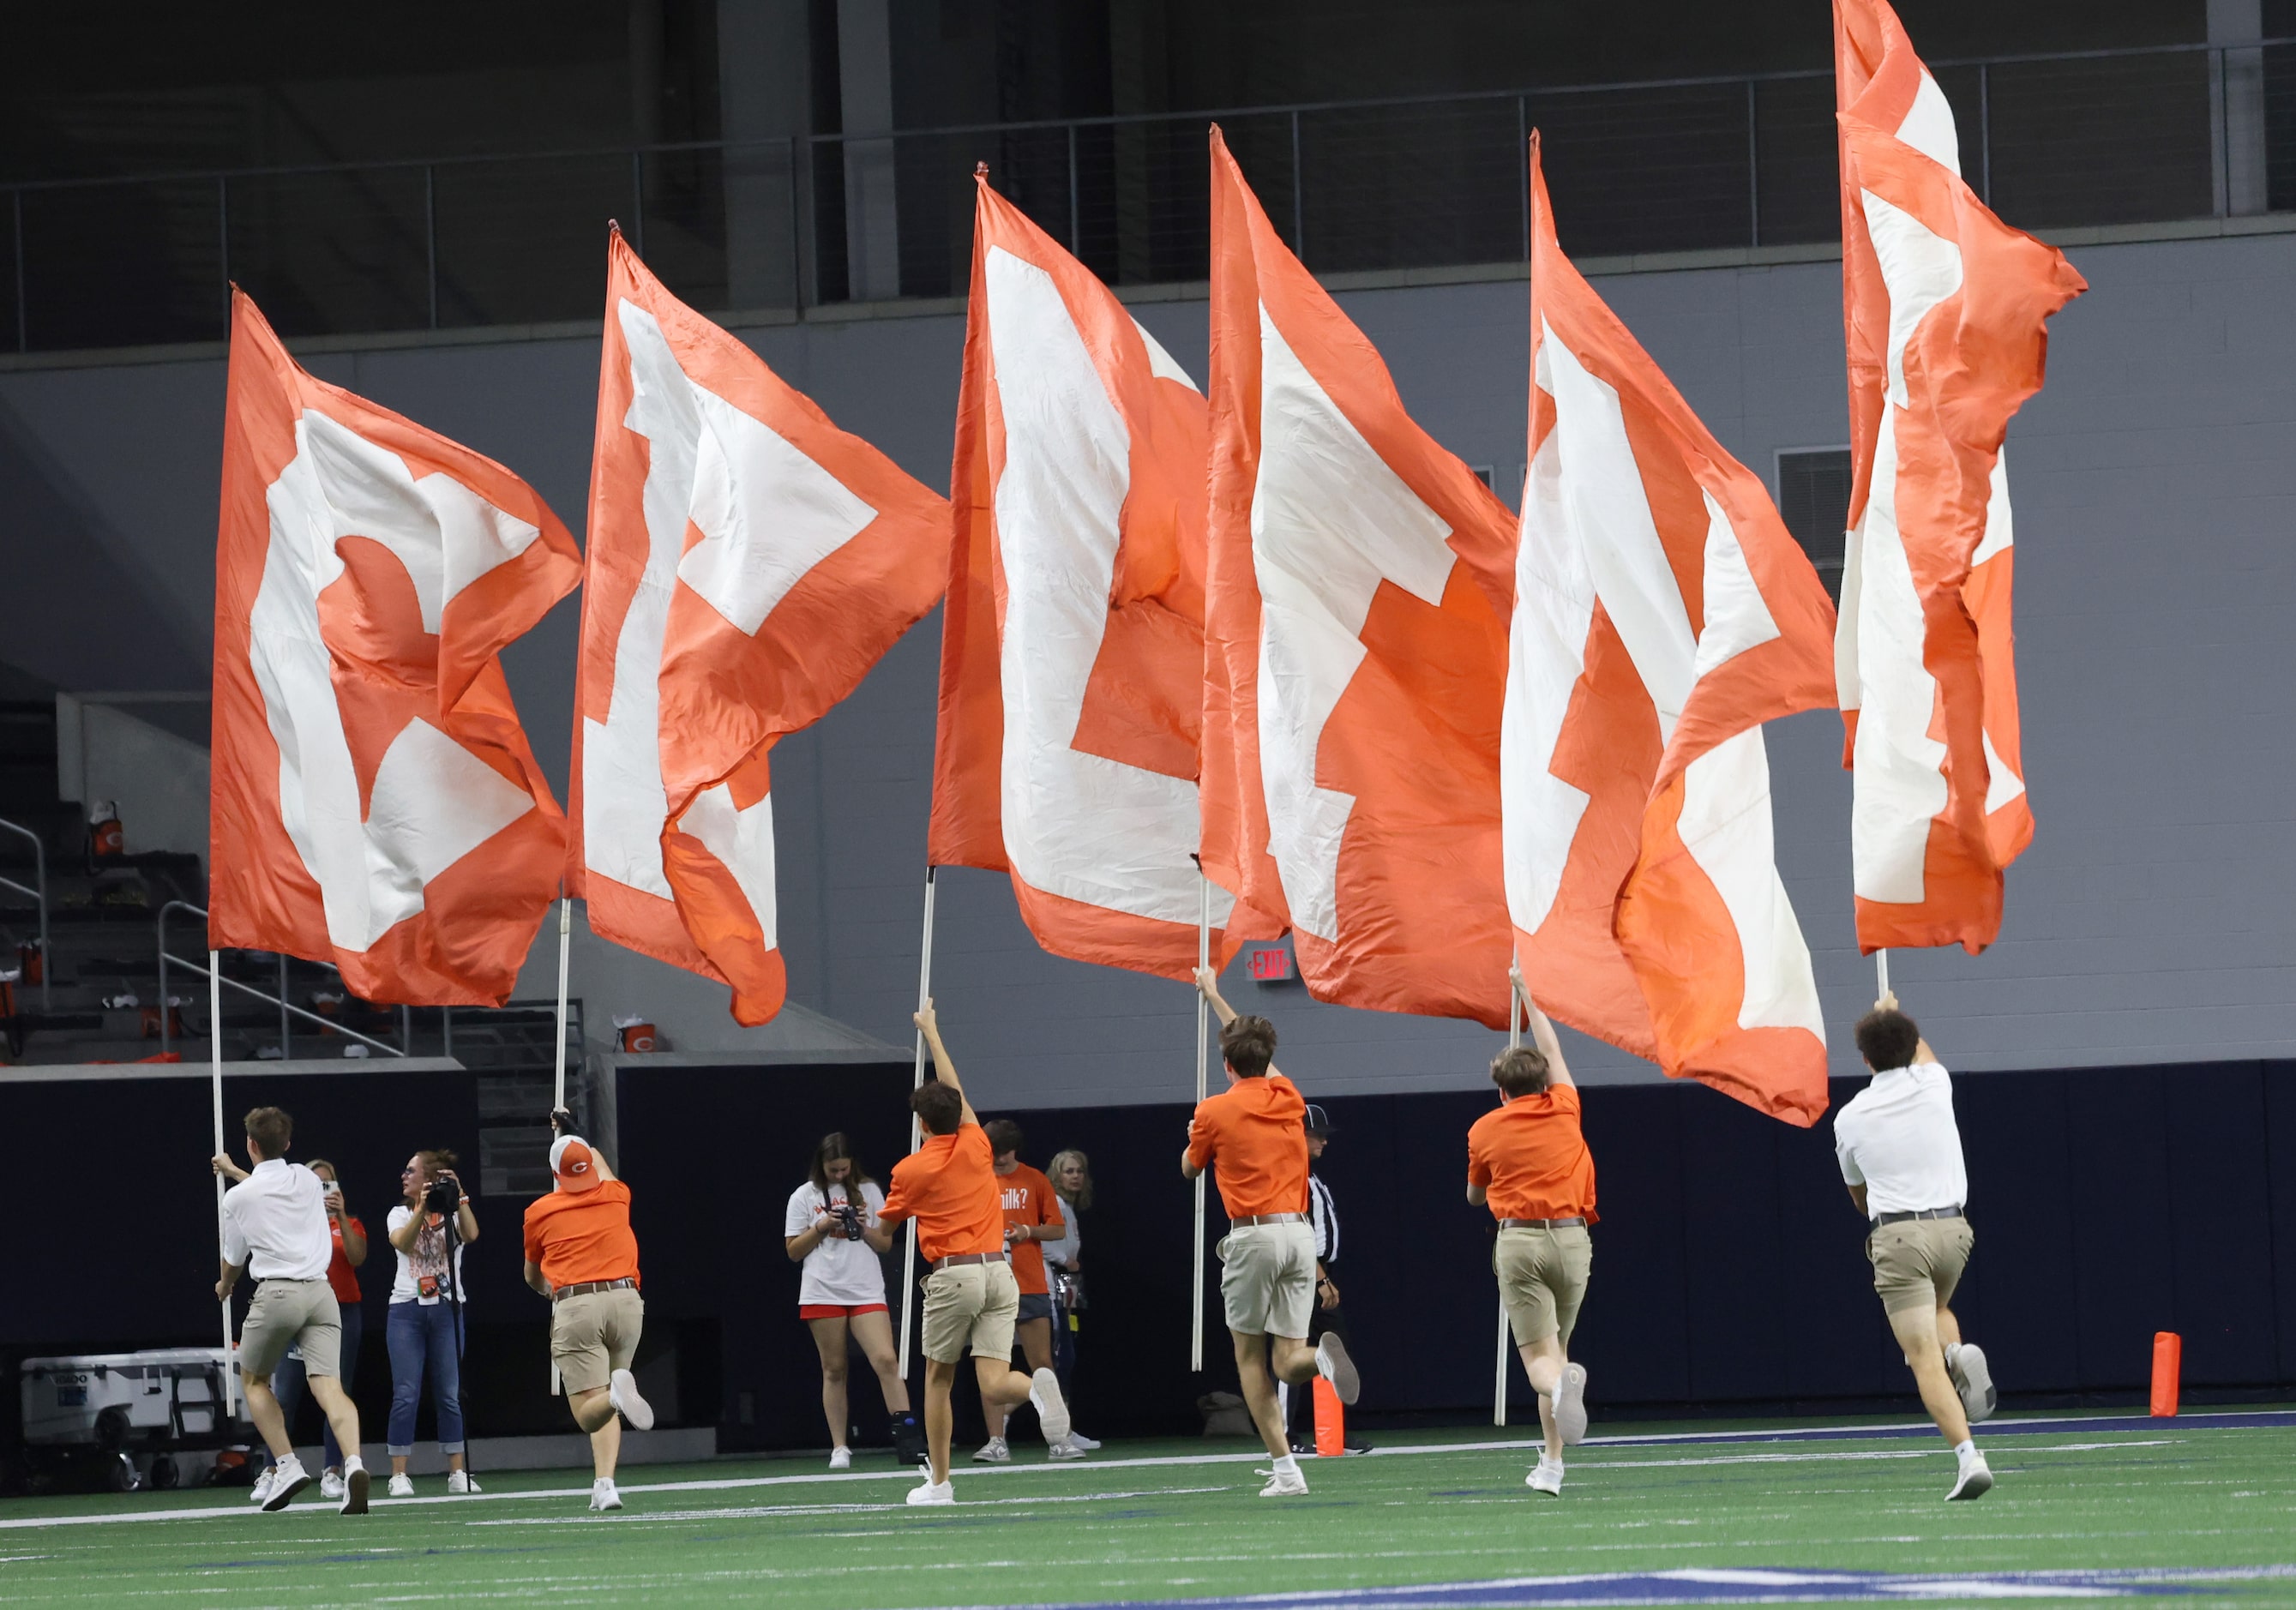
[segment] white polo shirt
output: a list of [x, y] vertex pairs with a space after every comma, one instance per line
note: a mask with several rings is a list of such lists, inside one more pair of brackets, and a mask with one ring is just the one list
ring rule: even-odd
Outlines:
[[1953, 1108], [1950, 1077], [1942, 1064], [1924, 1063], [1876, 1073], [1868, 1088], [1842, 1106], [1833, 1119], [1837, 1157], [1846, 1183], [1866, 1186], [1868, 1214], [1923, 1211], [1965, 1205], [1968, 1193], [1966, 1173]]
[[324, 1185], [309, 1169], [278, 1159], [266, 1159], [226, 1193], [223, 1204], [223, 1252], [227, 1263], [244, 1268], [254, 1279], [325, 1279], [332, 1255], [333, 1243], [323, 1203]]

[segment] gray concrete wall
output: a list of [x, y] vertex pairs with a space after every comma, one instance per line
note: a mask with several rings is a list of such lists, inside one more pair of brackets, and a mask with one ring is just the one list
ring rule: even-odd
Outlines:
[[[2012, 429], [2026, 763], [2040, 831], [2011, 877], [2004, 938], [1988, 955], [1899, 954], [1898, 990], [1949, 1061], [1968, 1070], [2205, 1060], [2296, 1053], [2296, 763], [2287, 739], [2296, 694], [2283, 645], [2296, 598], [2296, 235], [2084, 246], [2071, 254], [2094, 289], [2055, 322], [2049, 387]], [[223, 375], [218, 358], [0, 373], [0, 472], [36, 478], [44, 506], [70, 511], [90, 537], [89, 583], [0, 589], [1, 654], [68, 686], [98, 650], [118, 682], [176, 686], [205, 650]], [[902, 1042], [914, 990], [939, 634], [929, 618], [821, 727], [787, 742], [776, 760], [784, 939], [794, 999], [885, 1039]], [[987, 1106], [1175, 1099], [1193, 1086], [1193, 1007], [1182, 987], [1046, 958], [1030, 942], [1001, 877], [955, 870], [941, 878], [936, 986], [950, 1039]], [[1605, 275], [1599, 285], [1726, 445], [1767, 477], [1777, 451], [1845, 439], [1838, 269], [1814, 263]], [[578, 531], [587, 472], [597, 343], [570, 338], [329, 354], [312, 368], [494, 455], [529, 477]], [[1513, 491], [1524, 456], [1525, 288], [1519, 281], [1351, 292], [1342, 300], [1389, 358], [1403, 396], [1434, 435]], [[785, 376], [930, 485], [945, 486], [962, 316], [924, 309], [743, 332]], [[1818, 713], [1771, 732], [1781, 857], [1833, 1023], [1845, 1025], [1871, 997], [1872, 965], [1855, 955], [1849, 900], [1849, 793], [1836, 718]], [[1279, 1023], [1289, 1070], [1332, 1093], [1477, 1083], [1494, 1036], [1476, 1027], [1332, 1009], [1237, 981]], [[575, 600], [511, 654], [512, 683], [554, 780], [565, 780]], [[1142, 304], [1142, 322], [1200, 374], [1206, 335], [1201, 301]], [[585, 949], [585, 990], [635, 1008], [650, 964]], [[709, 993], [661, 984], [663, 1026], [732, 1049], [742, 1037], [706, 1023]], [[1573, 1062], [1602, 1080], [1654, 1077], [1644, 1064], [1582, 1041]], [[124, 582], [168, 618], [159, 634], [110, 599]], [[11, 519], [12, 552], [40, 539]], [[1837, 1032], [1836, 1067], [1855, 1060]]]

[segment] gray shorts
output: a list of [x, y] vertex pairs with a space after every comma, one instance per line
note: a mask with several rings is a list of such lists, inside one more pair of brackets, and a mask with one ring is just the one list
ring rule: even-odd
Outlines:
[[267, 1278], [259, 1283], [239, 1335], [238, 1366], [243, 1376], [268, 1379], [291, 1348], [300, 1345], [307, 1377], [340, 1377], [341, 1310], [326, 1278], [302, 1280]]
[[1053, 1317], [1053, 1303], [1049, 1294], [1022, 1294], [1018, 1298], [1018, 1306], [1015, 1317], [1015, 1324], [1034, 1320], [1050, 1320]]

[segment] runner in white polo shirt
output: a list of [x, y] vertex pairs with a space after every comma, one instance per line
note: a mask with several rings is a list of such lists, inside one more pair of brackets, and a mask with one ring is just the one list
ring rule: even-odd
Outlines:
[[1997, 1396], [1981, 1349], [1962, 1341], [1958, 1322], [1948, 1305], [1970, 1258], [1974, 1234], [1963, 1212], [1969, 1194], [1948, 1076], [1892, 993], [1885, 993], [1854, 1031], [1861, 1054], [1875, 1075], [1868, 1088], [1843, 1105], [1833, 1119], [1837, 1157], [1852, 1200], [1874, 1221], [1866, 1246], [1877, 1291], [1931, 1417], [1956, 1453], [1959, 1470], [1948, 1499], [1978, 1499], [1994, 1484], [1989, 1468], [1971, 1438], [1969, 1425], [1992, 1414]]
[[[260, 1283], [240, 1333], [238, 1358], [250, 1416], [276, 1461], [265, 1511], [281, 1510], [313, 1479], [296, 1456], [270, 1377], [291, 1347], [301, 1347], [308, 1389], [324, 1412], [344, 1453], [342, 1514], [366, 1514], [370, 1481], [360, 1457], [358, 1412], [340, 1383], [340, 1315], [327, 1274], [334, 1251], [320, 1181], [309, 1169], [283, 1161], [291, 1141], [292, 1119], [277, 1107], [259, 1107], [246, 1113], [242, 1127], [250, 1171], [226, 1193], [222, 1206], [222, 1262], [216, 1296], [225, 1302], [243, 1271]], [[227, 1155], [210, 1160], [216, 1173], [238, 1175]]]

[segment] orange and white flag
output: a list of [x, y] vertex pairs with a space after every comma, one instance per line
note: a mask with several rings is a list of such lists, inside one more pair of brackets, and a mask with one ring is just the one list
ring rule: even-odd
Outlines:
[[1534, 135], [1531, 152], [1532, 262], [1529, 463], [1516, 555], [1503, 751], [1507, 893], [1522, 969], [1532, 993], [1553, 1015], [1792, 1123], [1811, 1124], [1828, 1104], [1823, 1022], [1808, 948], [1775, 867], [1764, 720], [1831, 703], [1832, 608], [1817, 574], [1782, 522], [1762, 482], [1728, 455], [1558, 246]]
[[502, 465], [300, 369], [250, 299], [234, 291], [216, 579], [209, 945], [270, 950], [335, 965], [360, 998], [395, 1005], [502, 1005], [558, 883], [565, 822], [531, 754], [496, 657], [578, 584], [581, 560], [570, 536], [532, 489]]
[[1215, 128], [1211, 136], [1210, 486], [1202, 803], [1204, 864], [1216, 882], [1292, 928], [1304, 980], [1316, 998], [1359, 1006], [1506, 1023], [1511, 937], [1502, 890], [1499, 748], [1514, 543], [1513, 516], [1474, 474], [1410, 419], [1377, 352], [1279, 239]]
[[676, 300], [615, 233], [611, 236], [575, 735], [576, 833], [566, 868], [570, 891], [586, 898], [592, 930], [629, 948], [731, 984], [735, 1018], [759, 1024], [779, 1011], [786, 987], [777, 934], [769, 752], [778, 737], [810, 725], [854, 689], [888, 648], [939, 599], [945, 581], [947, 505], [865, 442], [839, 429], [737, 339]]
[[[1205, 401], [1191, 378], [1089, 271], [980, 178], [969, 319], [951, 487], [955, 543], [947, 598], [930, 860], [1010, 872], [1021, 915], [1044, 949], [1060, 956], [1185, 980], [1196, 963], [1200, 908], [1198, 775], [1203, 676]], [[1233, 897], [1212, 890], [1215, 959], [1226, 959]]]
[[2000, 928], [2004, 868], [2022, 850], [2034, 830], [2022, 771], [2011, 617], [2013, 548], [2003, 443], [2010, 417], [2044, 382], [2046, 319], [2087, 287], [2058, 251], [1999, 222], [1960, 177], [1953, 111], [1885, 0], [1835, 0], [1835, 36], [1842, 194], [1844, 296], [1853, 470], [1835, 667], [1854, 781], [1853, 859], [1857, 930], [1862, 949], [1959, 943], [1973, 953], [1990, 944]]

